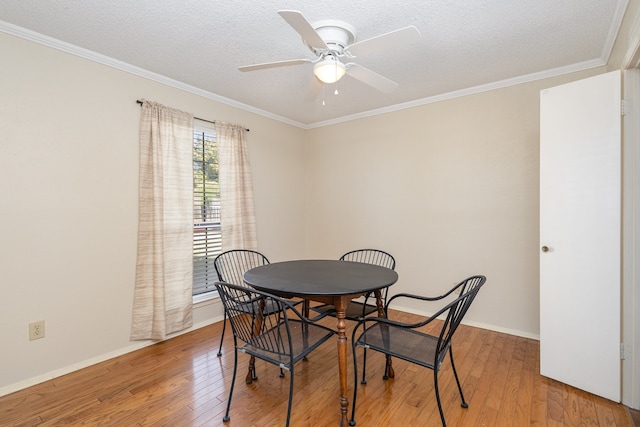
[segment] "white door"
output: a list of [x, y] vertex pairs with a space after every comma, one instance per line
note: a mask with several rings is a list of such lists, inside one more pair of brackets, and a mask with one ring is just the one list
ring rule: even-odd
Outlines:
[[621, 74], [617, 71], [541, 91], [540, 170], [540, 368], [543, 375], [615, 401], [620, 402], [621, 258], [621, 120], [620, 110]]

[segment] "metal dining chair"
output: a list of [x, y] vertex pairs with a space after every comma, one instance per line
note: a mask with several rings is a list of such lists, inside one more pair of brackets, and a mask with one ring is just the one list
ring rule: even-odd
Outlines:
[[[395, 270], [396, 262], [394, 257], [390, 254], [384, 251], [376, 249], [358, 249], [346, 253], [340, 257], [340, 261], [358, 262], [376, 265]], [[346, 312], [346, 319], [357, 321], [373, 313], [377, 312], [377, 305], [368, 303], [368, 300], [372, 297], [372, 293], [368, 293], [364, 298], [364, 302], [356, 301], [352, 301], [348, 304]], [[336, 315], [334, 306], [329, 304], [322, 304], [312, 308], [315, 312], [323, 313], [335, 317]], [[386, 305], [388, 287], [381, 290], [382, 294], [382, 303]]]
[[[352, 415], [349, 423], [352, 427], [356, 425], [355, 417], [357, 392], [357, 366], [356, 349], [360, 347], [380, 352], [388, 357], [395, 357], [433, 370], [435, 394], [442, 424], [446, 426], [438, 385], [438, 375], [445, 357], [449, 353], [452, 368], [460, 395], [462, 408], [468, 408], [455, 366], [452, 349], [452, 338], [480, 289], [486, 281], [485, 276], [477, 275], [465, 279], [443, 295], [436, 297], [427, 297], [403, 293], [395, 295], [389, 299], [386, 309], [396, 300], [402, 298], [432, 302], [441, 300], [460, 291], [460, 295], [425, 320], [411, 324], [378, 317], [366, 317], [359, 321], [353, 331], [352, 342], [354, 369], [354, 394], [352, 404]], [[431, 335], [419, 329], [433, 322], [440, 316], [444, 316], [438, 335]], [[366, 357], [363, 362], [363, 384], [365, 384]], [[390, 373], [385, 372], [385, 379]]]
[[[237, 285], [217, 282], [216, 285], [231, 325], [234, 337], [234, 368], [227, 406], [223, 421], [228, 422], [238, 365], [238, 352], [242, 352], [270, 363], [290, 372], [289, 379], [289, 393], [286, 426], [289, 426], [291, 413], [294, 382], [294, 364], [308, 355], [337, 332], [317, 324], [303, 315], [291, 301], [255, 289]], [[269, 314], [265, 314], [265, 308], [269, 305], [278, 309]]]
[[[214, 259], [214, 265], [217, 275], [219, 281], [244, 286], [243, 276], [246, 271], [258, 266], [269, 264], [267, 257], [258, 251], [242, 249], [235, 249], [223, 252]], [[222, 356], [221, 351], [226, 328], [226, 322], [227, 314], [225, 309], [224, 315], [222, 335], [217, 356]]]

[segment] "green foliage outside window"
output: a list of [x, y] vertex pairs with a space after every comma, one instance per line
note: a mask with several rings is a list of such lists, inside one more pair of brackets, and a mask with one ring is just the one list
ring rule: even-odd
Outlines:
[[220, 194], [219, 183], [218, 154], [214, 137], [200, 132], [194, 135], [194, 145], [193, 150], [194, 162], [194, 222], [219, 222]]

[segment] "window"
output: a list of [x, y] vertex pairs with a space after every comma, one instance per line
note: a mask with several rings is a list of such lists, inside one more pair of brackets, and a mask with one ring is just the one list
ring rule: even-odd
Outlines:
[[214, 264], [215, 257], [221, 253], [220, 200], [218, 153], [214, 130], [203, 128], [194, 129], [193, 146], [194, 222], [193, 235], [193, 296], [216, 290], [214, 284], [217, 280]]

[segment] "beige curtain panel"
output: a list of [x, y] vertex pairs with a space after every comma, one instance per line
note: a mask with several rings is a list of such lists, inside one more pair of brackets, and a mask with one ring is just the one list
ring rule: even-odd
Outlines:
[[193, 115], [143, 100], [140, 124], [140, 159], [138, 245], [131, 336], [132, 340], [152, 339], [161, 340], [170, 334], [192, 326], [193, 236], [193, 167], [192, 163]]
[[219, 157], [219, 176], [221, 200], [221, 219], [222, 251], [233, 249], [248, 249], [257, 250], [257, 238], [252, 178], [246, 140], [246, 131], [244, 126], [216, 121], [215, 126]]

